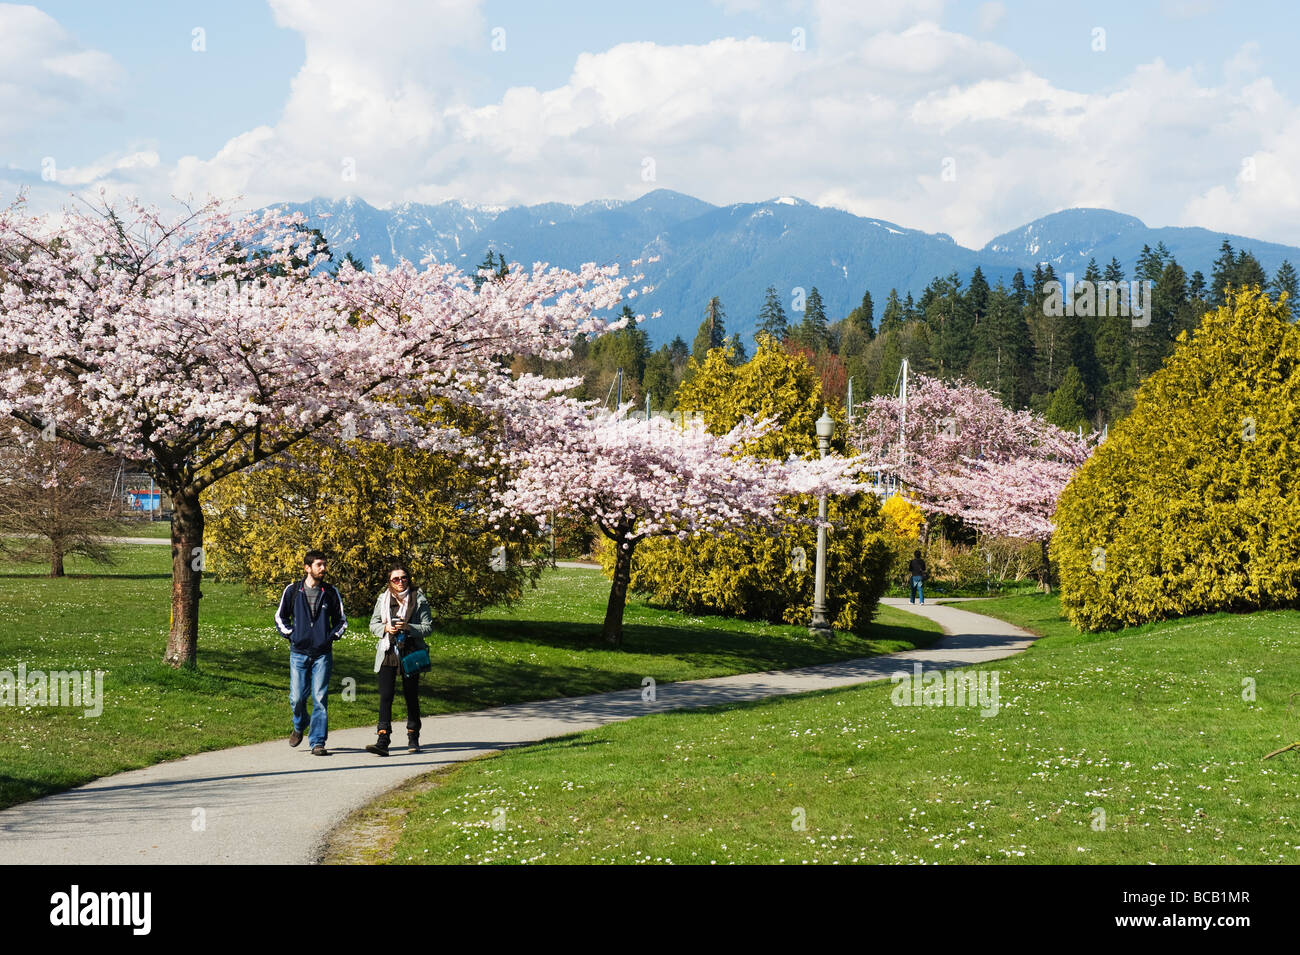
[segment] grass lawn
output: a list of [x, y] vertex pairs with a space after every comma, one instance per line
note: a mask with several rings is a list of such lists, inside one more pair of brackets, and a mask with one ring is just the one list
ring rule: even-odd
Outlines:
[[114, 536], [144, 538], [154, 538], [166, 540], [170, 540], [171, 532], [170, 520], [152, 521], [136, 521], [122, 522], [114, 532]]
[[[1059, 599], [1056, 594], [1046, 595], [1036, 589], [1021, 593], [957, 605], [964, 609], [998, 618], [1052, 640], [1038, 642], [1037, 647], [1111, 639], [1113, 633], [1085, 634], [1075, 629], [1071, 623], [1061, 616]], [[1134, 628], [1124, 632], [1130, 634], [1138, 632], [1141, 628]]]
[[[103, 713], [89, 718], [78, 708], [0, 706], [0, 807], [83, 783], [93, 778], [196, 752], [285, 737], [289, 730], [287, 645], [272, 625], [273, 608], [234, 585], [204, 581], [197, 671], [175, 671], [161, 664], [169, 618], [170, 549], [145, 544], [118, 546], [118, 564], [102, 569], [73, 556], [67, 559], [68, 579], [51, 580], [38, 565], [0, 564], [0, 670], [105, 670]], [[829, 643], [812, 639], [804, 628], [681, 615], [629, 600], [623, 649], [608, 649], [598, 640], [609, 584], [597, 570], [551, 571], [514, 611], [495, 610], [438, 633], [429, 641], [435, 670], [422, 681], [422, 710], [430, 714], [639, 686], [644, 675], [664, 682], [803, 665], [890, 652], [932, 642], [940, 633], [927, 620], [883, 607], [869, 640], [840, 632]], [[368, 615], [350, 619], [351, 638], [336, 643], [329, 721], [334, 728], [373, 724], [378, 707]], [[339, 691], [354, 680], [355, 699], [349, 702]]]
[[[1056, 598], [1036, 594], [962, 606], [1030, 625], [1048, 634], [1026, 653], [985, 667], [999, 672], [999, 713], [986, 719], [975, 707], [894, 706], [888, 683], [642, 718], [465, 763], [412, 784], [370, 807], [357, 823], [387, 818], [390, 838], [375, 840], [378, 861], [445, 863], [855, 863], [1300, 863], [1300, 751], [1263, 761], [1262, 756], [1300, 737], [1300, 713], [1286, 713], [1289, 694], [1300, 689], [1300, 611], [1204, 616], [1101, 635], [1079, 635], [1058, 619]], [[1243, 699], [1243, 681], [1256, 681], [1255, 699]]]

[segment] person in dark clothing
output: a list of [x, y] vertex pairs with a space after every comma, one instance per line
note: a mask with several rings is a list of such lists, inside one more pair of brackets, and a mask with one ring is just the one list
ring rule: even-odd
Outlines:
[[[278, 631], [289, 640], [291, 673], [290, 694], [292, 729], [289, 739], [290, 746], [297, 746], [308, 728], [312, 755], [328, 755], [324, 746], [328, 733], [327, 701], [332, 665], [332, 644], [346, 632], [347, 621], [339, 591], [324, 580], [327, 567], [325, 555], [317, 550], [310, 550], [304, 557], [305, 579], [288, 584], [283, 592], [275, 618]], [[309, 678], [313, 705], [309, 725], [307, 713], [307, 696]]]
[[909, 563], [908, 572], [910, 576], [910, 602], [915, 603], [918, 596], [922, 605], [924, 604], [924, 591], [923, 587], [924, 579], [927, 573], [926, 565], [921, 556], [920, 550], [915, 550], [913, 559]]
[[391, 563], [388, 574], [388, 584], [378, 596], [371, 619], [371, 631], [378, 639], [375, 662], [380, 700], [376, 743], [367, 745], [366, 750], [381, 756], [388, 756], [391, 739], [391, 716], [397, 681], [400, 677], [407, 710], [408, 752], [420, 753], [419, 734], [421, 726], [419, 699], [419, 673], [406, 674], [401, 668], [401, 658], [410, 652], [428, 649], [424, 639], [432, 632], [432, 614], [425, 595], [412, 584], [409, 571], [402, 562]]

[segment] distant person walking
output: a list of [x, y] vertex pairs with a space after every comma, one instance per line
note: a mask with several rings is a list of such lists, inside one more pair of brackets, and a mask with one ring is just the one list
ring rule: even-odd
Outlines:
[[[305, 578], [289, 584], [283, 592], [275, 618], [278, 631], [290, 641], [290, 698], [293, 726], [288, 742], [295, 747], [302, 741], [304, 730], [308, 730], [312, 755], [324, 756], [328, 729], [327, 703], [332, 666], [332, 644], [346, 631], [347, 621], [338, 589], [324, 580], [327, 569], [326, 557], [320, 550], [309, 550], [304, 557]], [[307, 695], [309, 678], [313, 704], [309, 724], [307, 712]]]
[[909, 563], [908, 571], [910, 576], [910, 602], [915, 603], [919, 595], [921, 605], [925, 603], [923, 586], [927, 571], [926, 565], [921, 556], [921, 550], [915, 550], [913, 559]]
[[[378, 639], [374, 669], [377, 674], [380, 699], [376, 743], [367, 745], [366, 750], [381, 756], [388, 756], [392, 732], [392, 705], [400, 673], [407, 714], [408, 752], [420, 753], [419, 733], [421, 726], [419, 699], [419, 670], [414, 664], [419, 660], [428, 668], [426, 638], [432, 631], [432, 613], [423, 592], [415, 588], [408, 569], [401, 561], [390, 564], [387, 587], [377, 597], [370, 625], [371, 631]], [[423, 659], [415, 655], [424, 650]]]

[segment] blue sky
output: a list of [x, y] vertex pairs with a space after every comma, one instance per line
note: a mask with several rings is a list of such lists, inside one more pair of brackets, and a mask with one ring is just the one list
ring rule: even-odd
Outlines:
[[[630, 198], [661, 185], [719, 203], [787, 194], [953, 236], [974, 245], [1034, 217], [1074, 205], [1100, 205], [1137, 215], [1152, 225], [1196, 225], [1300, 244], [1300, 92], [1293, 50], [1298, 17], [1287, 3], [1030, 3], [753, 0], [655, 4], [297, 0], [113, 4], [55, 1], [28, 7], [0, 4], [0, 97], [0, 187], [6, 198], [24, 186], [38, 208], [97, 186], [162, 202], [171, 192], [242, 194], [250, 203], [353, 193], [377, 204], [446, 199], [501, 203]], [[203, 51], [192, 50], [195, 28], [203, 29]]]

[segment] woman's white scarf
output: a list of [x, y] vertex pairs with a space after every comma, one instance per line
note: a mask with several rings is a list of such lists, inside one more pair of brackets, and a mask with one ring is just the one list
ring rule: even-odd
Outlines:
[[[409, 620], [408, 605], [413, 595], [413, 588], [408, 585], [406, 591], [399, 596], [393, 594], [391, 586], [386, 588], [381, 604], [381, 619], [385, 629], [391, 621], [391, 602], [393, 597], [397, 596], [399, 618], [403, 620]], [[395, 649], [394, 635], [386, 632], [380, 639], [379, 649], [385, 652]]]

